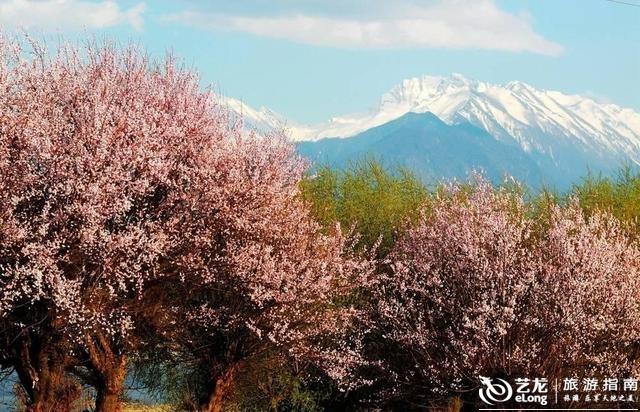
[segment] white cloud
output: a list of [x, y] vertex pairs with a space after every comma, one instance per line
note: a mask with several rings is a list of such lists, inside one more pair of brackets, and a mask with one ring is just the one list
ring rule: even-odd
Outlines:
[[83, 0], [0, 0], [0, 25], [7, 26], [33, 28], [44, 30], [98, 28], [105, 28], [123, 24], [129, 25], [136, 30], [141, 30], [143, 26], [143, 19], [142, 15], [145, 9], [145, 3], [139, 3], [128, 9], [122, 9], [115, 1], [109, 0], [96, 2]]
[[290, 13], [280, 10], [280, 14], [260, 15], [241, 13], [220, 12], [215, 10], [203, 11], [186, 11], [164, 17], [169, 21], [179, 22], [206, 29], [236, 31], [262, 36], [283, 39], [314, 45], [347, 48], [469, 48], [499, 50], [517, 52], [524, 51], [548, 55], [558, 55], [563, 51], [562, 46], [546, 39], [534, 31], [528, 18], [500, 10], [492, 0], [482, 0], [422, 2], [407, 0], [396, 0], [385, 4], [379, 2], [363, 3], [361, 13], [346, 13], [342, 15], [301, 10]]

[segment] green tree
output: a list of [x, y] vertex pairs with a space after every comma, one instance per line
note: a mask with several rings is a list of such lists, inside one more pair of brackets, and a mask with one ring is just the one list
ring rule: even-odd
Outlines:
[[306, 200], [310, 202], [313, 213], [326, 230], [330, 230], [337, 221], [345, 228], [353, 227], [361, 237], [361, 245], [370, 247], [380, 240], [379, 255], [385, 256], [404, 224], [414, 221], [418, 218], [420, 207], [429, 199], [429, 190], [411, 171], [401, 168], [392, 171], [375, 159], [363, 159], [342, 170], [337, 170], [326, 167], [319, 169], [315, 174], [308, 177], [302, 182], [302, 193]]
[[626, 164], [613, 178], [600, 175], [588, 174], [580, 183], [573, 186], [569, 195], [577, 198], [582, 208], [588, 216], [598, 211], [607, 211], [623, 222], [627, 223], [635, 236], [640, 235], [640, 170]]

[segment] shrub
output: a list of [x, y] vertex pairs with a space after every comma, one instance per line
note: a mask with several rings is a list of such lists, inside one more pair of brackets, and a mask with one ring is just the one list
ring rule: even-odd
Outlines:
[[[533, 231], [534, 224], [522, 196], [504, 189], [496, 189], [481, 179], [470, 185], [451, 184], [434, 202], [415, 227], [409, 228], [398, 241], [390, 256], [392, 273], [384, 279], [385, 287], [380, 288], [378, 314], [383, 338], [400, 353], [384, 360], [390, 380], [396, 382], [392, 395], [422, 401], [475, 387], [477, 376], [514, 377], [528, 376], [559, 377], [588, 372], [617, 374], [636, 370], [638, 358], [634, 349], [639, 342], [640, 322], [640, 255], [638, 249], [624, 233], [619, 222], [608, 214], [595, 214], [588, 219], [574, 202], [565, 207], [551, 207], [549, 224], [542, 233]], [[426, 394], [425, 385], [432, 391]]]

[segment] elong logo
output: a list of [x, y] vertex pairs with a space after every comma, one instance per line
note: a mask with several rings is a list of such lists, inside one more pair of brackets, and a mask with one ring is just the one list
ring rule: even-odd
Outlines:
[[479, 395], [482, 401], [487, 404], [492, 405], [510, 400], [513, 394], [513, 390], [510, 384], [502, 378], [495, 379], [499, 382], [493, 382], [492, 378], [480, 376], [479, 378], [482, 385], [485, 385], [479, 389]]

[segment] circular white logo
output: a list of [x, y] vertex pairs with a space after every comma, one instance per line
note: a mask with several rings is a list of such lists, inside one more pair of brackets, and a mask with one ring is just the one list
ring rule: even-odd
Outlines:
[[485, 385], [479, 389], [479, 395], [482, 401], [490, 405], [494, 405], [494, 403], [500, 403], [508, 401], [513, 396], [513, 390], [510, 384], [502, 378], [495, 379], [499, 382], [493, 382], [492, 378], [480, 376], [479, 378], [482, 385]]

